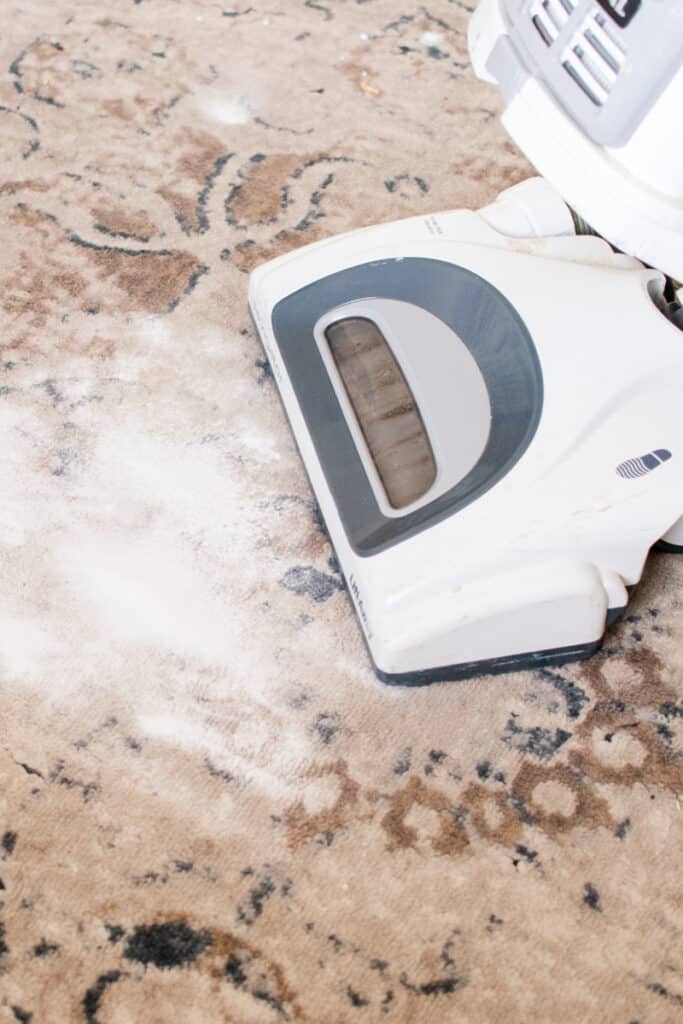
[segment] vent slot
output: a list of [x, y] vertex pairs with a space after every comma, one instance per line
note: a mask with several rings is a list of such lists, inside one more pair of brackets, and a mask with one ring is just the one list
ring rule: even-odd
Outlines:
[[609, 32], [604, 15], [599, 13], [592, 15], [584, 21], [580, 29], [573, 37], [563, 55], [563, 66], [565, 70], [594, 105], [603, 106], [608, 100], [611, 92], [626, 62], [626, 53], [614, 40]]
[[602, 106], [605, 100], [600, 97], [598, 90], [595, 89], [593, 81], [586, 74], [583, 66], [572, 52], [571, 56], [564, 60], [562, 65], [565, 70], [593, 104], [596, 106]]
[[615, 77], [613, 73], [607, 75], [602, 61], [598, 62], [595, 57], [594, 52], [577, 43], [573, 48], [572, 52], [581, 65], [585, 75], [604, 103], [608, 97], [610, 89]]
[[554, 40], [554, 39], [543, 20], [537, 15], [533, 15], [532, 22], [537, 31], [547, 46], [551, 46]]
[[598, 13], [588, 20], [584, 28], [584, 34], [591, 33], [597, 41], [599, 47], [607, 55], [605, 59], [617, 66], [614, 70], [620, 71], [625, 63], [626, 55], [625, 51], [614, 39], [606, 18], [603, 14]]
[[533, 24], [546, 46], [552, 46], [573, 10], [576, 0], [536, 0], [531, 5], [529, 11]]
[[584, 31], [584, 38], [588, 44], [592, 48], [602, 61], [616, 76], [621, 69], [620, 63], [608, 49], [592, 29], [589, 28]]
[[568, 14], [563, 4], [558, 0], [543, 0], [543, 9], [546, 14], [548, 19], [552, 22], [557, 31], [559, 32], [567, 20]]

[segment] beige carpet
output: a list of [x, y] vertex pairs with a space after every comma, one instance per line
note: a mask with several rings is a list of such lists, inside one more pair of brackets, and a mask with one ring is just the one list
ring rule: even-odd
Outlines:
[[683, 677], [682, 562], [655, 556], [628, 617], [608, 638], [610, 655], [573, 668], [402, 691], [376, 683], [246, 310], [247, 270], [271, 254], [364, 223], [485, 201], [529, 171], [496, 122], [497, 96], [468, 71], [463, 0], [115, 0], [4, 0], [0, 86], [0, 431], [0, 1024], [239, 1024], [393, 1022], [480, 1024], [673, 1024], [683, 1018], [683, 962], [681, 893]]

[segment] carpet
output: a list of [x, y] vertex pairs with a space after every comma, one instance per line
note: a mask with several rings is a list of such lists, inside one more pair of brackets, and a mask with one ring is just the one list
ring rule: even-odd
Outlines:
[[497, 92], [473, 78], [466, 53], [467, 0], [150, 0], [4, 0], [0, 68], [0, 427], [0, 1021], [4, 1024], [239, 1024], [391, 1022], [673, 1024], [683, 1016], [681, 875], [683, 682], [682, 563], [669, 555], [654, 556], [626, 618], [608, 634], [605, 654], [571, 667], [406, 690], [385, 687], [375, 678], [246, 307], [248, 271], [263, 259], [338, 231], [421, 212], [482, 204], [530, 171], [499, 125]]

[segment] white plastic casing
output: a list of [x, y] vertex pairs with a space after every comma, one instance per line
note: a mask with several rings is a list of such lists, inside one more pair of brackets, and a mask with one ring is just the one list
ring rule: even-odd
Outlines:
[[[677, 522], [683, 511], [683, 476], [677, 461], [683, 456], [683, 418], [680, 414], [680, 382], [683, 372], [681, 333], [658, 311], [649, 293], [662, 288], [662, 275], [616, 253], [596, 237], [573, 237], [562, 203], [547, 183], [535, 181], [508, 193], [481, 213], [454, 211], [361, 230], [304, 248], [256, 269], [250, 280], [250, 306], [375, 662], [381, 672], [391, 675], [588, 644], [602, 637], [608, 612], [627, 605], [627, 586], [638, 582], [650, 546]], [[270, 318], [277, 303], [295, 291], [336, 271], [374, 261], [412, 256], [451, 261], [484, 277], [508, 299], [525, 323], [538, 351], [545, 399], [537, 432], [523, 457], [495, 486], [457, 513], [375, 555], [361, 557], [351, 547], [277, 345]], [[617, 472], [619, 464], [665, 447], [673, 457], [638, 479], [626, 479]], [[534, 237], [532, 222], [542, 236], [552, 227], [558, 237]], [[493, 224], [505, 225], [508, 235], [498, 232]]]

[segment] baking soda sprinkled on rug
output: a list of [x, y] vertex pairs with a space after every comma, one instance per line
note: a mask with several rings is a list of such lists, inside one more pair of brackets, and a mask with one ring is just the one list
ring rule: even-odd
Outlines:
[[683, 1002], [680, 872], [683, 717], [683, 563], [663, 554], [653, 560], [625, 619], [614, 628], [610, 660], [429, 688], [387, 688], [377, 681], [248, 312], [248, 272], [263, 261], [346, 230], [457, 207], [477, 208], [531, 172], [500, 126], [497, 92], [474, 79], [467, 60], [468, 2], [169, 0], [117, 3], [21, 0], [5, 5], [0, 82], [0, 495], [0, 1021], [24, 1024], [155, 1024], [159, 1022], [266, 1024], [555, 1024], [673, 1024]]

